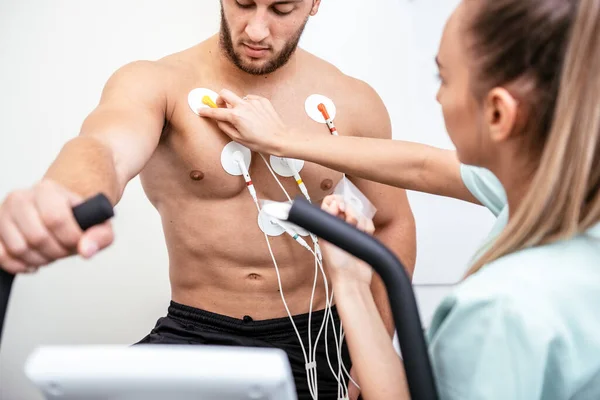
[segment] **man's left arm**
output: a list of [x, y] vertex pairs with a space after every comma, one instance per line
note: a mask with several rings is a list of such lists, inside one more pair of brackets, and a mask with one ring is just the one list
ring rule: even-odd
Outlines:
[[[412, 279], [416, 258], [416, 230], [414, 217], [405, 190], [371, 181], [347, 176], [373, 204], [378, 209], [374, 218], [375, 230], [374, 236], [388, 247], [403, 263], [410, 278]], [[353, 135], [388, 139], [392, 139], [392, 131], [390, 118], [387, 110], [378, 94], [368, 85], [360, 81], [356, 81], [356, 92], [362, 95], [354, 97], [361, 99], [360, 106], [363, 111], [355, 113], [356, 117]], [[371, 286], [371, 290], [378, 309], [390, 336], [394, 334], [395, 326], [385, 286], [378, 274], [374, 274]], [[368, 104], [369, 108], [363, 108], [364, 104]]]

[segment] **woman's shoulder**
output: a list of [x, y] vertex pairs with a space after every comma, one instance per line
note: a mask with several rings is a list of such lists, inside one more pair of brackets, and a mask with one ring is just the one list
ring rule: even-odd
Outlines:
[[497, 217], [507, 205], [506, 193], [500, 181], [490, 170], [483, 168], [465, 164], [461, 164], [460, 167], [461, 178], [466, 187], [471, 193], [481, 204], [487, 208]]
[[565, 325], [586, 324], [585, 318], [598, 319], [594, 316], [600, 308], [600, 238], [591, 235], [583, 234], [571, 239], [518, 251], [494, 261], [460, 283], [454, 289], [442, 302], [434, 315], [431, 326], [432, 335], [444, 325], [457, 323], [464, 326], [471, 323], [475, 326], [492, 322], [489, 318], [503, 321], [507, 324], [519, 324], [524, 330], [536, 333], [540, 331], [560, 333]]
[[[592, 371], [600, 371], [600, 361], [594, 355], [600, 351], [600, 338], [596, 333], [600, 327], [597, 311], [600, 307], [600, 239], [591, 235], [581, 235], [570, 240], [523, 250], [494, 261], [459, 284], [437, 309], [429, 329], [429, 338], [431, 353], [437, 365], [436, 370], [446, 385], [459, 381], [470, 381], [468, 376], [478, 376], [478, 380], [493, 379], [494, 374], [520, 370], [520, 376], [536, 381], [542, 392], [548, 379], [567, 388], [571, 382], [582, 380]], [[482, 367], [488, 363], [496, 365], [486, 374]], [[557, 376], [545, 376], [548, 371], [555, 371]], [[505, 389], [494, 387], [499, 393]], [[513, 398], [511, 393], [503, 398]], [[537, 371], [539, 376], [530, 375]]]
[[527, 309], [529, 304], [537, 306], [539, 301], [548, 300], [544, 295], [549, 295], [552, 300], [552, 295], [561, 292], [572, 292], [586, 288], [593, 288], [600, 293], [600, 237], [586, 234], [582, 234], [570, 239], [525, 249], [509, 254], [490, 263], [458, 285], [453, 295], [459, 303], [472, 301], [481, 302], [509, 301]]

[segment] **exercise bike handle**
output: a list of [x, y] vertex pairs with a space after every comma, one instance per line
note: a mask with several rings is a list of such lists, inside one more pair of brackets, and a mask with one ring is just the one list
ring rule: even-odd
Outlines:
[[288, 220], [368, 263], [381, 277], [386, 287], [393, 314], [403, 359], [408, 386], [412, 399], [423, 399], [432, 400], [439, 399], [420, 319], [419, 313], [410, 280], [403, 265], [393, 253], [375, 238], [357, 229], [338, 218], [329, 214], [310, 203], [299, 195], [294, 201], [289, 213]]
[[[72, 208], [73, 214], [80, 228], [84, 231], [95, 225], [102, 223], [114, 216], [113, 208], [110, 202], [106, 196], [101, 193]], [[1, 341], [5, 317], [8, 306], [12, 285], [15, 277], [16, 276], [0, 268], [0, 343]]]

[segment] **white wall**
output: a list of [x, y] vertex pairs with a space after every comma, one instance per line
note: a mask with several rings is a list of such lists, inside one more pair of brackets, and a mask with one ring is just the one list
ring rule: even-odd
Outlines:
[[[13, 189], [29, 186], [41, 176], [64, 142], [76, 134], [83, 118], [95, 105], [104, 82], [117, 67], [137, 59], [154, 59], [187, 47], [206, 38], [218, 29], [218, 1], [196, 0], [115, 0], [93, 1], [69, 0], [7, 0], [0, 3], [0, 194], [2, 198]], [[75, 258], [62, 261], [34, 276], [18, 278], [14, 287], [0, 355], [0, 399], [40, 399], [22, 373], [25, 359], [37, 345], [49, 344], [132, 343], [142, 338], [165, 312], [170, 295], [167, 272], [167, 257], [158, 215], [145, 199], [137, 178], [129, 186], [115, 218], [116, 241], [112, 247], [87, 263]], [[450, 148], [435, 98], [436, 85], [433, 60], [444, 21], [458, 0], [324, 0], [321, 13], [309, 23], [302, 45], [307, 49], [335, 63], [345, 72], [367, 81], [380, 93], [391, 113], [395, 137]], [[464, 264], [490, 226], [491, 216], [481, 208], [446, 199], [409, 193], [418, 226], [418, 264], [415, 280], [423, 320], [426, 325], [436, 304], [463, 272]]]

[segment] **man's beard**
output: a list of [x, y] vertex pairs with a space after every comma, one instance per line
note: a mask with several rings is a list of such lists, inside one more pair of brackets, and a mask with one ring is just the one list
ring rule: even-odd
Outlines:
[[232, 63], [241, 70], [252, 75], [263, 75], [272, 73], [285, 65], [290, 59], [296, 50], [303, 32], [308, 21], [308, 16], [307, 18], [291, 40], [287, 42], [283, 49], [271, 60], [262, 66], [256, 67], [244, 63], [239, 55], [235, 52], [230, 29], [225, 17], [222, 4], [221, 6], [221, 16], [220, 45], [222, 50]]

